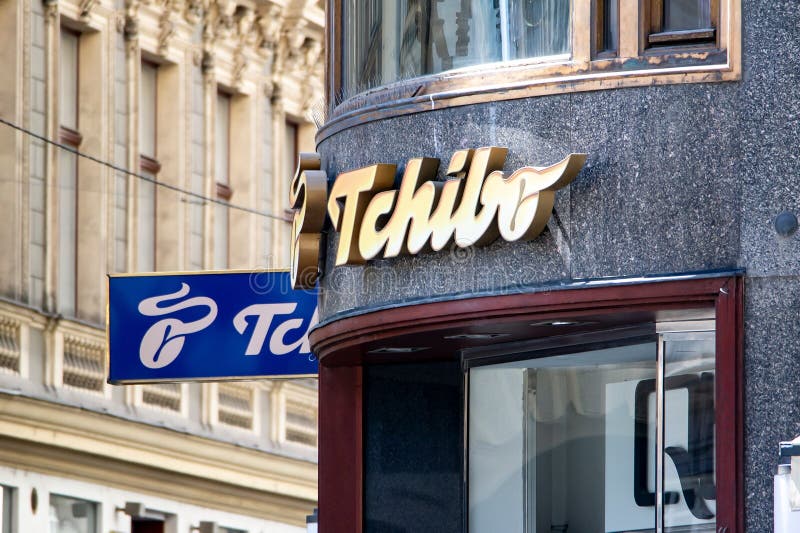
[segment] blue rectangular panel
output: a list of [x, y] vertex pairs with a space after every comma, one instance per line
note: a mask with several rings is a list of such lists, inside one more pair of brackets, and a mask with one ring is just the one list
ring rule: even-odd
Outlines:
[[317, 360], [310, 351], [307, 333], [317, 322], [318, 291], [299, 291], [291, 289], [289, 272], [284, 271], [244, 272], [109, 276], [108, 336], [109, 340], [109, 383], [139, 383], [155, 381], [212, 380], [274, 376], [308, 376], [318, 374]]

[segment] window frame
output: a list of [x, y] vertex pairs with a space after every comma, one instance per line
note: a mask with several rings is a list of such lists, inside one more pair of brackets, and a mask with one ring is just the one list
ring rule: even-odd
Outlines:
[[713, 42], [690, 43], [673, 46], [649, 46], [651, 2], [660, 0], [618, 0], [618, 41], [615, 53], [598, 50], [598, 32], [596, 12], [601, 0], [572, 0], [572, 50], [569, 60], [548, 61], [536, 58], [478, 65], [392, 82], [350, 95], [343, 90], [343, 58], [345, 47], [342, 16], [343, 0], [329, 0], [326, 16], [326, 59], [327, 73], [326, 96], [328, 120], [318, 131], [317, 142], [345, 129], [375, 120], [432, 110], [479, 103], [582, 91], [667, 84], [729, 81], [741, 79], [741, 0], [713, 0], [712, 9], [717, 8], [711, 19], [718, 24]]
[[647, 45], [651, 48], [661, 45], [683, 47], [694, 45], [719, 47], [718, 30], [720, 20], [720, 0], [709, 0], [711, 28], [705, 29], [681, 30], [664, 31], [664, 9], [666, 4], [666, 0], [650, 0], [646, 5], [646, 16], [645, 20], [649, 22], [649, 30], [647, 38]]

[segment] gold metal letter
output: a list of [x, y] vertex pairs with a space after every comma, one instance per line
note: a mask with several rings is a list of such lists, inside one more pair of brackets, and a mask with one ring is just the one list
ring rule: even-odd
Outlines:
[[327, 175], [321, 169], [321, 160], [318, 153], [300, 153], [298, 167], [290, 186], [290, 206], [296, 211], [293, 217], [291, 259], [291, 281], [294, 289], [309, 289], [315, 286], [319, 274], [318, 270], [321, 232], [325, 221], [327, 189]]
[[[389, 189], [393, 186], [396, 169], [396, 165], [384, 164], [379, 164], [339, 174], [334, 183], [328, 202], [328, 212], [334, 227], [340, 234], [335, 263], [338, 266], [346, 264], [362, 264], [367, 260], [361, 255], [358, 245], [361, 226], [368, 205], [377, 192]], [[340, 207], [340, 199], [344, 200]]]

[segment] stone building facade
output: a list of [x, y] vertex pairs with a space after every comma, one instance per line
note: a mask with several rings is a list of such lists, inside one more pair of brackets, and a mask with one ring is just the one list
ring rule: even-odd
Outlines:
[[[316, 500], [316, 384], [308, 381], [186, 384], [113, 387], [106, 384], [106, 274], [126, 272], [288, 267], [287, 187], [297, 151], [312, 148], [315, 127], [309, 118], [322, 95], [323, 5], [308, 0], [10, 0], [0, 4], [0, 62], [7, 80], [0, 88], [0, 118], [29, 132], [0, 124], [0, 336], [0, 472], [2, 531], [96, 531], [185, 533], [198, 526], [201, 531], [292, 531], [302, 527]], [[75, 155], [70, 148], [95, 159]]]

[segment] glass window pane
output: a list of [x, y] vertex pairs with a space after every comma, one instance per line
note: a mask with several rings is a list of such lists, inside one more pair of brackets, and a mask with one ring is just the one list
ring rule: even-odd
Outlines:
[[673, 31], [711, 28], [710, 7], [711, 0], [664, 0], [664, 31]]
[[602, 4], [603, 6], [603, 25], [602, 29], [603, 33], [601, 51], [606, 50], [616, 50], [618, 46], [618, 29], [619, 25], [618, 18], [618, 0], [604, 0]]
[[49, 519], [50, 525], [50, 533], [96, 533], [97, 523], [97, 506], [95, 503], [68, 497], [56, 495], [50, 495]]
[[140, 154], [156, 159], [156, 106], [157, 84], [157, 67], [149, 63], [143, 63], [141, 69], [140, 108], [139, 107], [140, 143]]
[[76, 277], [76, 269], [77, 253], [76, 249], [77, 185], [77, 156], [64, 150], [60, 150], [58, 176], [59, 180], [58, 193], [58, 212], [59, 216], [58, 237], [58, 259], [59, 263], [58, 280], [58, 308], [61, 313], [70, 316], [75, 315]]
[[218, 93], [217, 98], [215, 130], [215, 178], [217, 183], [227, 185], [229, 181], [229, 149], [230, 139], [229, 135], [230, 129], [230, 109], [231, 97], [223, 93]]
[[665, 342], [664, 423], [664, 525], [667, 529], [675, 527], [682, 531], [715, 531], [716, 498], [715, 477], [715, 419], [714, 398], [715, 376], [715, 342], [713, 333], [691, 334], [690, 338], [668, 338]]
[[0, 533], [12, 533], [13, 514], [14, 510], [13, 493], [11, 488], [0, 486]]
[[214, 269], [228, 269], [229, 247], [228, 239], [229, 231], [229, 220], [228, 209], [226, 206], [215, 204], [214, 221]]
[[76, 130], [78, 129], [77, 99], [78, 95], [78, 50], [79, 36], [62, 28], [60, 40], [60, 61], [59, 70], [60, 74], [59, 93], [59, 115], [60, 125]]
[[564, 54], [570, 51], [570, 2], [566, 0], [522, 0], [518, 1], [509, 1], [509, 59], [516, 59]]
[[652, 531], [655, 524], [655, 409], [649, 408], [654, 399], [657, 353], [654, 342], [470, 369], [469, 398], [469, 520], [471, 533], [496, 532], [535, 532], [574, 531], [613, 532], [639, 530]]
[[343, 5], [343, 94], [338, 96], [343, 99], [370, 88], [400, 80], [490, 62], [569, 53], [570, 47], [570, 17], [571, 5], [569, 0], [404, 0], [344, 0]]
[[[137, 270], [141, 272], [151, 272], [155, 270], [155, 233], [156, 185], [150, 182], [139, 180], [137, 184], [138, 190], [138, 245]], [[154, 178], [152, 174], [144, 173], [147, 177]]]

